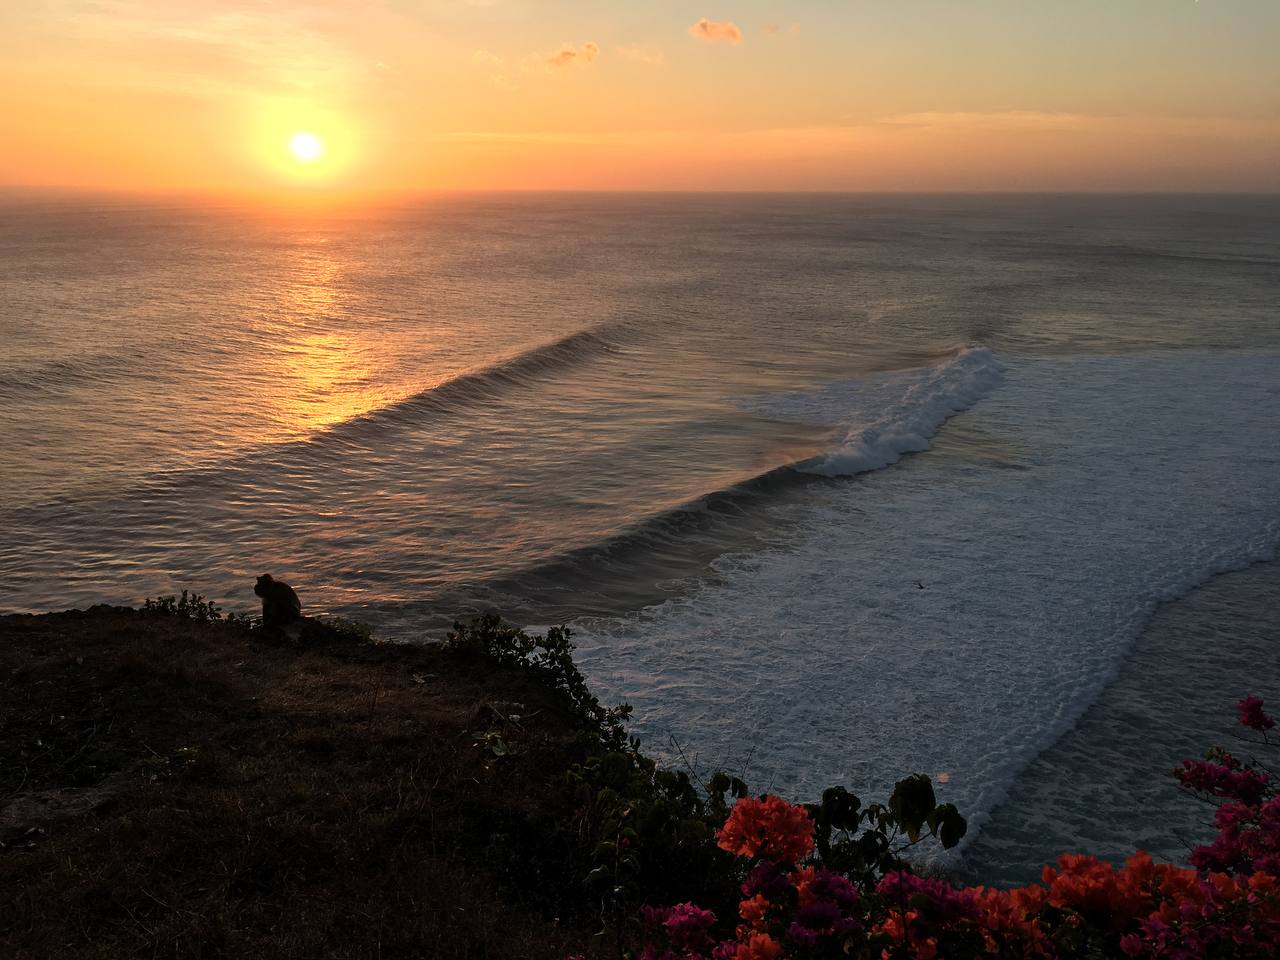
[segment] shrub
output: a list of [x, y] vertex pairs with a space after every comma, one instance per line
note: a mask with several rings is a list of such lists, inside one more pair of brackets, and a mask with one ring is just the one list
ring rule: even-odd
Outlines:
[[364, 644], [375, 642], [372, 627], [365, 623], [341, 617], [333, 617], [322, 619], [319, 623], [338, 639]]
[[[490, 614], [465, 624], [456, 623], [444, 643], [445, 650], [459, 656], [478, 658], [522, 670], [559, 695], [579, 726], [583, 757], [565, 773], [569, 785], [577, 788], [584, 804], [576, 815], [587, 868], [583, 889], [599, 917], [601, 935], [612, 933], [619, 945], [640, 929], [639, 910], [645, 901], [681, 899], [696, 894], [714, 904], [731, 903], [735, 890], [730, 857], [714, 844], [715, 827], [723, 822], [729, 811], [728, 797], [744, 797], [748, 789], [740, 779], [717, 773], [707, 784], [696, 783], [687, 772], [662, 769], [640, 751], [639, 741], [628, 737], [625, 724], [632, 711], [627, 704], [606, 708], [591, 693], [572, 657], [572, 634], [567, 628], [553, 627], [543, 636], [531, 635]], [[492, 753], [493, 740], [484, 741]]]
[[[179, 597], [171, 595], [145, 599], [143, 612], [155, 616], [168, 616], [200, 623], [220, 622], [224, 619], [220, 608], [201, 595], [182, 590]], [[231, 622], [239, 622], [242, 618], [233, 615], [227, 619]]]
[[482, 657], [502, 665], [528, 671], [548, 687], [562, 695], [570, 711], [602, 745], [619, 750], [629, 743], [624, 724], [631, 714], [631, 706], [624, 704], [606, 709], [590, 691], [586, 681], [572, 657], [572, 633], [565, 627], [551, 627], [544, 636], [531, 635], [507, 623], [498, 614], [487, 614], [464, 624], [457, 621], [443, 643], [446, 650], [463, 656]]

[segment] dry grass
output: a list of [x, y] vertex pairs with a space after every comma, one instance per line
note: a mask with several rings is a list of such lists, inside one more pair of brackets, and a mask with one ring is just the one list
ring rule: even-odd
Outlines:
[[[0, 619], [0, 956], [564, 958], [590, 940], [577, 880], [583, 873], [585, 798], [573, 792], [561, 774], [579, 755], [572, 724], [547, 694], [519, 675], [493, 673], [428, 649], [360, 645], [331, 636], [304, 647], [273, 643], [241, 628], [97, 607], [89, 612]], [[518, 753], [497, 759], [475, 739], [486, 730], [499, 731]]]

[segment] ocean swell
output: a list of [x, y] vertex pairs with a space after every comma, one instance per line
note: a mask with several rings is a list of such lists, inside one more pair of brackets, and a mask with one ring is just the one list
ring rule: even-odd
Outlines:
[[1001, 383], [1002, 369], [993, 352], [983, 346], [961, 349], [935, 365], [835, 382], [815, 392], [768, 396], [746, 400], [744, 406], [770, 416], [839, 424], [846, 435], [838, 447], [810, 459], [775, 467], [654, 514], [608, 536], [484, 586], [505, 598], [533, 595], [549, 598], [563, 595], [577, 598], [580, 609], [563, 608], [566, 615], [595, 613], [583, 603], [603, 582], [661, 580], [660, 569], [672, 576], [704, 574], [707, 565], [728, 548], [743, 549], [767, 522], [761, 513], [804, 487], [883, 468], [898, 461], [904, 454], [925, 451], [942, 424], [980, 399]]
[[411, 422], [425, 412], [446, 413], [488, 401], [526, 385], [540, 377], [568, 366], [617, 353], [619, 346], [615, 337], [617, 327], [602, 326], [578, 331], [551, 342], [533, 347], [515, 355], [453, 377], [386, 405], [369, 411], [330, 427], [319, 436], [345, 436], [381, 425]]
[[132, 354], [108, 353], [39, 361], [28, 367], [0, 370], [0, 399], [24, 401], [52, 396], [59, 396], [77, 389], [132, 378], [143, 378], [147, 376], [147, 367], [131, 366]]

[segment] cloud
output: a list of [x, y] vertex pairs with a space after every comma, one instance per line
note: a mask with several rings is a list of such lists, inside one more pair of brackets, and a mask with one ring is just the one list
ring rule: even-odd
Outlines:
[[589, 63], [593, 61], [599, 56], [600, 48], [598, 44], [593, 41], [587, 41], [580, 47], [575, 47], [571, 44], [565, 44], [560, 51], [546, 59], [546, 63], [553, 67], [563, 67], [572, 65], [576, 63]]
[[666, 61], [663, 50], [657, 47], [636, 44], [617, 48], [617, 53], [624, 58], [650, 66], [660, 66]]
[[1261, 139], [1273, 143], [1280, 137], [1280, 127], [1275, 124], [1263, 125], [1239, 118], [1207, 116], [1182, 116], [1147, 114], [1090, 114], [1025, 111], [958, 111], [914, 113], [880, 118], [874, 125], [883, 129], [924, 134], [979, 133], [985, 136], [1091, 136], [1117, 141], [1144, 137], [1159, 138], [1212, 138], [1227, 142], [1240, 142]]
[[743, 37], [742, 32], [734, 23], [726, 21], [722, 22], [712, 21], [704, 17], [688, 28], [689, 35], [706, 42], [724, 42], [734, 45], [741, 43]]
[[1079, 114], [1026, 111], [956, 111], [952, 112], [924, 112], [900, 115], [881, 119], [879, 123], [894, 126], [932, 128], [961, 128], [1079, 129], [1094, 124], [1104, 118]]

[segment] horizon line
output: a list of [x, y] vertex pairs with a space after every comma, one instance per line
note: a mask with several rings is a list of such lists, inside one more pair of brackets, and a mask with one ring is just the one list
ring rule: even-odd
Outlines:
[[1115, 188], [1074, 189], [880, 189], [876, 190], [747, 188], [731, 189], [701, 188], [583, 188], [449, 187], [360, 192], [337, 192], [299, 190], [274, 193], [246, 190], [151, 190], [134, 188], [17, 184], [0, 184], [0, 195], [53, 195], [65, 197], [171, 200], [246, 201], [288, 204], [298, 202], [344, 204], [358, 202], [380, 202], [456, 196], [507, 195], [625, 196], [629, 195], [678, 196], [1073, 196], [1189, 197], [1202, 196], [1280, 197], [1280, 188], [1264, 189], [1147, 190]]

